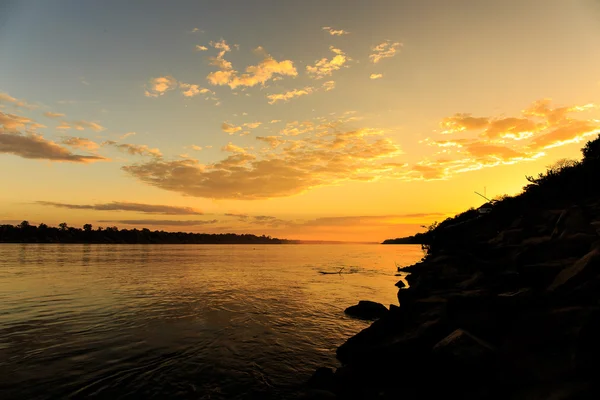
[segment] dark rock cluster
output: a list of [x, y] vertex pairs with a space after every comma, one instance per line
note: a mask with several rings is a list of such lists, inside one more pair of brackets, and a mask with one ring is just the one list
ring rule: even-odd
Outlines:
[[435, 249], [421, 262], [407, 268], [409, 288], [399, 287], [398, 298], [400, 307], [362, 303], [347, 310], [349, 314], [378, 320], [337, 348], [337, 357], [342, 365], [337, 370], [319, 369], [308, 383], [308, 398], [355, 399], [593, 399], [600, 397], [600, 202], [588, 202], [560, 209], [530, 209], [514, 215], [509, 222], [504, 215], [501, 230], [493, 226], [494, 212], [479, 218], [467, 227], [460, 227], [460, 235], [452, 234], [452, 226], [439, 233]]

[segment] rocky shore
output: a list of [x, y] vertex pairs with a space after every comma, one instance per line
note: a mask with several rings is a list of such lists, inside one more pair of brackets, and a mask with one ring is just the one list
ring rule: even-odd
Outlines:
[[[600, 197], [597, 187], [584, 186], [600, 181], [598, 158], [591, 158], [588, 151], [587, 159], [547, 178], [543, 175], [521, 195], [498, 206], [490, 213], [433, 229], [428, 255], [421, 262], [406, 268], [408, 287], [399, 282], [398, 298], [400, 307], [392, 305], [370, 326], [348, 340], [337, 349], [337, 358], [343, 365], [335, 370], [324, 368], [318, 369], [307, 384], [307, 399], [423, 399], [446, 398], [479, 399], [600, 399], [600, 230]], [[567, 185], [581, 185], [580, 189], [572, 190]], [[547, 193], [557, 193], [551, 199]], [[597, 139], [592, 145], [599, 147]]]

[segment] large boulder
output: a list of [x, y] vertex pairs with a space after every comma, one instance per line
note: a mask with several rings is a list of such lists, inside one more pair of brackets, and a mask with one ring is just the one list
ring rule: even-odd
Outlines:
[[552, 238], [556, 238], [580, 233], [596, 235], [596, 230], [591, 223], [590, 219], [586, 217], [583, 209], [579, 206], [573, 206], [564, 210], [559, 217], [552, 233]]
[[372, 320], [380, 318], [387, 314], [388, 310], [385, 306], [380, 303], [365, 300], [361, 300], [357, 305], [351, 306], [345, 309], [345, 313], [350, 316], [355, 318], [368, 320]]
[[550, 292], [564, 291], [575, 287], [583, 283], [587, 280], [596, 276], [600, 273], [600, 247], [595, 248], [569, 267], [562, 270], [556, 277], [547, 289]]

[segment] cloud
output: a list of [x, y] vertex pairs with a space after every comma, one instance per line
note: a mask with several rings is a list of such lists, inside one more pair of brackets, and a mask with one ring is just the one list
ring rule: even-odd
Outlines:
[[377, 63], [383, 59], [394, 57], [398, 49], [402, 44], [398, 42], [392, 42], [389, 40], [387, 40], [371, 48], [373, 53], [369, 55], [369, 60], [373, 63]]
[[348, 59], [343, 51], [334, 47], [335, 46], [330, 46], [330, 50], [336, 54], [331, 60], [324, 58], [320, 59], [315, 62], [314, 66], [306, 65], [306, 70], [309, 75], [315, 79], [321, 79], [327, 76], [331, 76], [334, 71], [338, 70], [346, 63]]
[[196, 27], [192, 29], [191, 29], [190, 33], [204, 33], [205, 31], [200, 29]]
[[152, 78], [146, 86], [147, 89], [144, 94], [148, 97], [156, 97], [164, 95], [168, 91], [173, 90], [177, 88], [178, 84], [177, 80], [171, 76], [160, 76], [162, 77]]
[[237, 152], [216, 163], [205, 165], [191, 159], [167, 161], [157, 160], [125, 166], [121, 168], [140, 181], [159, 188], [191, 196], [218, 199], [243, 199], [247, 200], [289, 196], [320, 186], [333, 185], [339, 182], [352, 180], [359, 181], [368, 181], [380, 178], [382, 172], [389, 168], [381, 165], [386, 161], [401, 154], [400, 148], [389, 139], [383, 137], [381, 132], [369, 128], [341, 133], [334, 133], [318, 138], [309, 138], [302, 141], [296, 146], [287, 148], [258, 157], [252, 154]]
[[52, 141], [45, 139], [40, 135], [32, 133], [26, 135], [16, 134], [0, 133], [0, 153], [11, 154], [29, 159], [43, 159], [53, 161], [59, 161], [83, 163], [88, 163], [98, 161], [104, 161], [109, 160], [103, 157], [95, 155], [83, 155], [75, 154], [63, 147]]
[[236, 133], [237, 132], [242, 130], [243, 128], [240, 126], [236, 126], [227, 122], [223, 122], [221, 129], [225, 132], [231, 135]]
[[69, 146], [75, 148], [91, 151], [93, 152], [99, 148], [99, 144], [91, 140], [85, 138], [77, 137], [67, 136], [62, 138], [61, 143]]
[[213, 85], [217, 85], [221, 86], [226, 85], [233, 89], [240, 87], [252, 87], [259, 84], [264, 84], [271, 79], [277, 76], [297, 76], [298, 73], [291, 60], [278, 61], [268, 55], [257, 65], [248, 66], [243, 74], [234, 70], [231, 63], [223, 59], [226, 50], [222, 50], [217, 57], [212, 60], [211, 65], [217, 66], [220, 70], [208, 74], [207, 79]]
[[197, 51], [206, 51], [209, 49], [205, 46], [199, 45], [196, 45], [195, 48]]
[[120, 139], [124, 139], [128, 137], [133, 136], [137, 134], [136, 132], [128, 132], [126, 133], [121, 136], [120, 135]]
[[260, 136], [256, 136], [256, 140], [262, 141], [269, 144], [271, 148], [273, 148], [274, 149], [283, 144], [287, 142], [285, 140], [281, 140], [279, 136], [268, 136], [264, 137]]
[[440, 133], [446, 134], [466, 131], [471, 130], [476, 130], [481, 129], [488, 126], [489, 122], [489, 117], [472, 117], [472, 115], [467, 113], [458, 113], [452, 116], [442, 119], [440, 126], [445, 130]]
[[274, 104], [278, 101], [287, 101], [294, 97], [298, 97], [310, 94], [314, 91], [314, 88], [307, 86], [300, 90], [296, 89], [283, 93], [277, 94], [273, 94], [266, 96], [269, 100], [268, 104]]
[[192, 97], [196, 96], [200, 94], [210, 93], [214, 94], [215, 93], [210, 90], [205, 88], [200, 87], [199, 85], [183, 83], [179, 82], [179, 87], [182, 91], [182, 94], [186, 97]]
[[20, 100], [13, 97], [6, 93], [2, 92], [0, 92], [0, 104], [5, 103], [7, 103], [15, 107], [30, 109], [33, 109], [38, 107], [36, 106], [28, 103], [24, 100]]
[[331, 80], [332, 81], [327, 81], [323, 83], [322, 88], [326, 91], [330, 91], [334, 89], [335, 87], [335, 81]]
[[100, 132], [106, 130], [106, 128], [95, 122], [91, 122], [83, 120], [77, 120], [79, 121], [74, 121], [68, 122], [62, 121], [61, 124], [69, 124], [71, 128], [78, 130], [90, 129], [96, 132]]
[[351, 33], [342, 29], [338, 30], [336, 30], [330, 27], [324, 27], [321, 29], [328, 31], [329, 34], [333, 36], [337, 36], [346, 35]]
[[146, 219], [144, 220], [100, 220], [97, 222], [104, 223], [117, 223], [127, 225], [133, 225], [156, 226], [196, 226], [214, 224], [220, 221], [216, 220], [160, 220]]
[[48, 111], [49, 112], [45, 112], [44, 115], [49, 118], [60, 118], [65, 117], [65, 114], [60, 113], [56, 113]]
[[139, 203], [125, 202], [116, 202], [93, 204], [73, 204], [43, 201], [37, 201], [36, 203], [41, 205], [61, 208], [81, 210], [114, 211], [120, 211], [137, 212], [149, 214], [176, 215], [202, 215], [204, 214], [200, 211], [190, 207], [184, 207], [164, 205], [156, 205]]
[[134, 144], [118, 143], [114, 141], [110, 140], [102, 143], [103, 146], [107, 145], [115, 147], [122, 151], [127, 153], [131, 155], [146, 155], [157, 158], [162, 158], [162, 154], [159, 149], [155, 148], [150, 148], [146, 145], [138, 145]]
[[262, 125], [262, 122], [252, 122], [248, 123], [244, 123], [242, 126], [247, 128], [248, 129], [255, 129]]
[[204, 149], [200, 146], [195, 145], [191, 145], [191, 147], [193, 150], [200, 151]]
[[246, 149], [243, 148], [235, 145], [230, 142], [227, 145], [222, 147], [222, 151], [223, 151], [240, 154], [246, 154]]
[[377, 74], [373, 73], [370, 75], [370, 79], [373, 80], [379, 79], [383, 77], [383, 74]]
[[274, 119], [270, 121], [271, 124], [281, 122], [281, 120], [275, 119]]
[[16, 131], [20, 129], [30, 129], [34, 130], [38, 128], [44, 128], [45, 126], [40, 124], [29, 118], [24, 117], [17, 115], [0, 112], [0, 124], [4, 131]]

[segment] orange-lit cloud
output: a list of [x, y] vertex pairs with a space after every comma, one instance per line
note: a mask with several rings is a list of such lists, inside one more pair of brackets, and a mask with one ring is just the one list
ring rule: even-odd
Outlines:
[[178, 83], [176, 79], [171, 76], [161, 76], [163, 77], [151, 78], [147, 86], [147, 89], [144, 94], [148, 97], [156, 97], [164, 95], [168, 91], [173, 90], [177, 87]]
[[73, 129], [81, 131], [88, 129], [98, 132], [104, 131], [106, 128], [96, 122], [92, 122], [83, 120], [76, 121], [61, 121], [60, 125], [55, 128], [61, 130], [66, 130]]
[[223, 151], [240, 154], [246, 154], [247, 150], [243, 148], [235, 145], [230, 142], [228, 144], [222, 147], [222, 151]]
[[38, 108], [37, 107], [37, 106], [30, 104], [23, 100], [18, 99], [11, 96], [8, 93], [0, 92], [0, 104], [5, 103], [5, 104], [9, 104], [15, 107], [30, 109]]
[[372, 51], [373, 53], [369, 55], [369, 60], [373, 63], [377, 63], [386, 58], [394, 57], [398, 49], [402, 44], [398, 42], [394, 42], [387, 40], [377, 45], [372, 47]]
[[157, 160], [122, 167], [125, 171], [146, 184], [192, 196], [219, 199], [256, 199], [294, 195], [314, 187], [334, 184], [338, 182], [351, 180], [366, 181], [377, 179], [386, 168], [381, 163], [401, 154], [400, 148], [388, 138], [383, 138], [378, 131], [365, 129], [356, 131], [332, 134], [316, 139], [298, 140], [302, 143], [294, 148], [288, 147], [278, 152], [273, 152], [261, 157], [246, 153], [241, 153], [230, 143], [227, 150], [235, 153], [216, 163], [202, 166], [197, 160], [190, 159], [169, 161]]
[[157, 158], [162, 158], [162, 154], [159, 149], [155, 148], [151, 148], [146, 145], [138, 145], [134, 144], [118, 143], [114, 141], [110, 140], [102, 143], [102, 145], [107, 145], [115, 147], [122, 151], [127, 153], [131, 155], [143, 155], [151, 156]]
[[351, 33], [342, 29], [337, 30], [332, 28], [333, 27], [323, 27], [322, 29], [327, 31], [330, 35], [334, 36], [338, 36], [350, 34], [348, 33]]
[[293, 98], [302, 96], [310, 94], [314, 91], [314, 88], [308, 86], [301, 89], [296, 89], [286, 92], [277, 94], [273, 94], [266, 96], [269, 100], [268, 104], [274, 104], [279, 101], [287, 101]]
[[283, 144], [287, 142], [286, 141], [281, 139], [279, 136], [268, 136], [264, 137], [260, 136], [256, 136], [256, 140], [262, 141], [268, 144], [269, 144], [270, 147], [274, 149]]
[[195, 48], [196, 50], [201, 51], [206, 51], [209, 49], [205, 46], [200, 45], [196, 45]]
[[214, 94], [215, 93], [206, 88], [200, 87], [199, 85], [193, 84], [181, 83], [180, 81], [179, 86], [179, 87], [182, 91], [183, 96], [188, 97], [192, 97], [196, 96], [200, 94], [210, 93]]
[[211, 58], [211, 64], [219, 68], [219, 71], [212, 72], [208, 74], [207, 79], [212, 85], [228, 86], [232, 89], [239, 87], [252, 87], [260, 84], [264, 84], [268, 81], [276, 77], [291, 76], [297, 76], [297, 71], [291, 60], [287, 60], [277, 61], [265, 52], [265, 57], [259, 64], [246, 67], [245, 73], [241, 74], [233, 68], [232, 63], [224, 59], [224, 55], [231, 50], [230, 46], [224, 41], [215, 43], [211, 42], [212, 46], [221, 50], [217, 57]]
[[214, 224], [218, 222], [218, 220], [162, 220], [145, 219], [141, 220], [99, 220], [96, 222], [103, 223], [115, 223], [127, 225], [159, 226], [196, 226]]
[[372, 80], [381, 79], [383, 76], [383, 74], [377, 74], [373, 73], [370, 75], [370, 79]]
[[95, 204], [73, 204], [43, 201], [37, 201], [36, 204], [61, 208], [80, 210], [114, 211], [120, 211], [137, 212], [149, 214], [176, 215], [203, 215], [201, 211], [188, 207], [182, 207], [166, 205], [160, 205], [125, 202], [115, 202]]
[[335, 81], [331, 80], [332, 81], [327, 81], [323, 83], [322, 88], [326, 91], [330, 91], [334, 89], [335, 89]]
[[236, 126], [227, 122], [223, 122], [221, 127], [222, 131], [227, 133], [231, 135], [235, 134], [237, 132], [241, 131], [243, 128], [240, 126]]
[[78, 137], [67, 136], [62, 138], [61, 143], [67, 145], [71, 147], [90, 151], [94, 151], [99, 148], [99, 144], [89, 139]]
[[67, 149], [52, 141], [44, 138], [40, 135], [34, 133], [30, 133], [26, 135], [18, 134], [9, 134], [0, 132], [0, 153], [11, 154], [21, 157], [31, 159], [41, 159], [53, 161], [60, 161], [81, 163], [85, 163], [108, 160], [106, 158], [95, 155], [81, 155], [72, 153]]
[[60, 113], [56, 113], [48, 111], [49, 112], [45, 112], [44, 115], [49, 118], [60, 118], [65, 117], [65, 114]]
[[7, 131], [14, 131], [26, 128], [34, 130], [38, 128], [44, 128], [45, 126], [40, 124], [29, 118], [17, 115], [0, 112], [0, 125], [2, 130]]
[[334, 47], [335, 46], [330, 46], [330, 50], [336, 54], [332, 59], [323, 58], [319, 60], [317, 60], [313, 66], [308, 65], [306, 68], [307, 73], [312, 77], [316, 79], [321, 79], [327, 76], [331, 76], [334, 71], [338, 70], [349, 60], [343, 51]]

